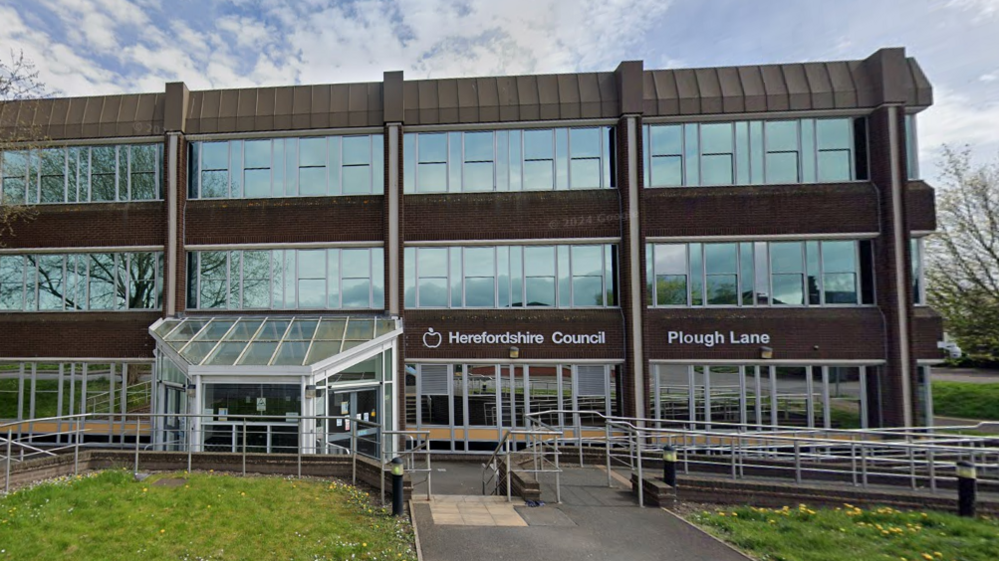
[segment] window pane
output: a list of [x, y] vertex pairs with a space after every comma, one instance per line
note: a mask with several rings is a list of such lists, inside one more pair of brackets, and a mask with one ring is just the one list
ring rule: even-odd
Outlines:
[[114, 201], [116, 197], [115, 188], [115, 176], [113, 173], [104, 175], [92, 175], [91, 180], [91, 201]]
[[555, 282], [554, 277], [528, 277], [526, 280], [527, 302], [527, 306], [555, 306]]
[[[248, 169], [244, 173], [245, 196], [248, 198], [265, 198], [270, 196], [271, 192], [271, 170], [267, 169]], [[203, 189], [203, 196], [206, 196]]]
[[494, 277], [486, 277], [482, 278], [465, 278], [465, 305], [469, 307], [495, 307], [495, 286]]
[[846, 150], [837, 150], [835, 151], [820, 151], [818, 154], [818, 180], [831, 182], [836, 181], [851, 181], [851, 158], [850, 151]]
[[228, 196], [228, 171], [204, 171], [201, 176], [201, 187], [200, 198], [223, 198]]
[[570, 148], [572, 158], [599, 158], [601, 149], [600, 146], [600, 128], [573, 128], [569, 130]]
[[723, 155], [706, 155], [701, 157], [702, 167], [702, 172], [701, 185], [733, 185], [733, 161], [731, 155], [725, 154]]
[[447, 276], [447, 249], [441, 248], [418, 248], [417, 253], [418, 273], [420, 277], [436, 276], [441, 277]]
[[348, 279], [344, 278], [342, 282], [343, 298], [343, 308], [367, 308], [371, 306], [370, 299], [370, 294], [371, 284], [369, 279]]
[[23, 297], [24, 293], [23, 288], [24, 260], [23, 256], [0, 256], [0, 310], [21, 310], [23, 307]]
[[299, 194], [303, 196], [322, 196], [327, 194], [326, 167], [313, 167], [311, 168], [299, 168]]
[[713, 124], [701, 124], [701, 148], [702, 154], [732, 153], [733, 142], [732, 127], [732, 123], [717, 123]]
[[156, 177], [155, 173], [133, 173], [131, 176], [131, 200], [150, 200], [158, 198], [159, 194], [156, 184]]
[[542, 247], [524, 247], [525, 272], [525, 276], [554, 276], [555, 272], [555, 248], [550, 246]]
[[797, 152], [788, 152], [786, 153], [768, 153], [766, 156], [766, 179], [767, 183], [776, 184], [782, 184], [797, 183], [799, 179], [798, 156]]
[[228, 291], [227, 280], [227, 252], [200, 252], [199, 257], [200, 264], [199, 285], [199, 308], [226, 308]]
[[804, 304], [804, 296], [802, 279], [802, 275], [798, 274], [774, 274], [772, 279], [773, 287], [773, 296], [772, 303], [776, 305], [800, 305]]
[[91, 255], [89, 266], [89, 310], [103, 310], [114, 309], [115, 305], [115, 268], [114, 255], [106, 254]]
[[[298, 250], [298, 277], [314, 279], [325, 278], [326, 272], [326, 250], [321, 249], [315, 250]], [[358, 277], [363, 275], [354, 275]]]
[[775, 273], [801, 273], [804, 269], [802, 257], [802, 242], [775, 242], [770, 244], [772, 265], [772, 271]]
[[856, 272], [856, 242], [850, 241], [826, 241], [822, 242], [823, 268], [825, 273], [842, 272]]
[[360, 166], [346, 166], [342, 168], [343, 180], [343, 194], [347, 195], [352, 194], [369, 194], [371, 191], [371, 179], [370, 166], [362, 165]]
[[447, 138], [445, 133], [422, 133], [418, 135], [418, 141], [419, 163], [443, 163], [447, 161]]
[[551, 160], [540, 160], [536, 161], [524, 161], [524, 190], [552, 190], [554, 186], [553, 163]]
[[681, 274], [685, 275], [687, 271], [687, 248], [686, 244], [664, 244], [655, 246], [655, 269], [657, 274]]
[[326, 284], [325, 279], [299, 279], [298, 284], [298, 308], [323, 308], [326, 304]]
[[41, 195], [40, 202], [45, 203], [56, 203], [65, 201], [65, 182], [63, 174], [56, 176], [41, 176]]
[[656, 305], [683, 306], [687, 305], [687, 288], [686, 275], [658, 275], [656, 278]]
[[322, 167], [326, 166], [327, 152], [327, 138], [304, 138], [299, 140], [299, 166], [317, 166]]
[[56, 148], [58, 149], [44, 149], [40, 151], [41, 155], [41, 175], [64, 175], [65, 171], [66, 157], [66, 149]]
[[364, 249], [346, 249], [341, 251], [342, 267], [342, 276], [347, 277], [370, 277], [370, 261], [371, 257], [370, 250]]
[[156, 307], [159, 299], [156, 289], [156, 279], [158, 275], [159, 254], [143, 252], [131, 254], [129, 269], [129, 286], [128, 309], [152, 309]]
[[[271, 140], [248, 140], [243, 143], [244, 155], [244, 168], [250, 169], [257, 168], [271, 168]], [[215, 169], [206, 166], [202, 169]]]
[[524, 156], [525, 160], [540, 159], [553, 159], [553, 131], [549, 129], [547, 130], [528, 130], [524, 131]]
[[682, 125], [657, 125], [651, 127], [651, 141], [652, 145], [651, 152], [654, 156], [671, 155], [678, 156], [682, 154]]
[[708, 274], [719, 273], [730, 273], [734, 274], [738, 269], [737, 254], [737, 244], [733, 243], [713, 243], [704, 245], [705, 250], [706, 270]]
[[[134, 145], [130, 147], [131, 157], [131, 166], [130, 170], [132, 173], [147, 172], [155, 172], [158, 166], [157, 149], [157, 145]], [[72, 161], [70, 167], [72, 170]]]
[[570, 164], [571, 182], [571, 188], [576, 189], [600, 188], [600, 159], [593, 159], [573, 159]]
[[850, 135], [851, 123], [851, 119], [820, 119], [816, 121], [816, 129], [818, 144], [818, 149], [822, 150], [831, 149], [842, 149], [849, 150], [851, 147], [851, 140]]
[[573, 293], [572, 298], [572, 306], [604, 306], [601, 277], [596, 277], [590, 276], [582, 277], [574, 276], [572, 280]]
[[3, 180], [3, 204], [25, 204], [25, 180], [18, 178], [12, 178], [8, 177]]
[[715, 275], [709, 274], [707, 277], [707, 303], [711, 305], [734, 305], [738, 304], [737, 276], [733, 275]]
[[342, 161], [342, 165], [371, 164], [371, 142], [369, 136], [346, 136], [342, 138], [342, 150], [343, 156]]
[[434, 192], [445, 192], [447, 189], [447, 181], [446, 177], [447, 169], [447, 165], [443, 163], [437, 164], [419, 164], [418, 171], [417, 192], [425, 193]]
[[682, 184], [682, 158], [679, 156], [656, 156], [652, 158], [652, 186], [678, 186]]
[[766, 147], [767, 151], [771, 152], [776, 151], [798, 151], [797, 125], [797, 121], [770, 121], [765, 123]]
[[61, 310], [63, 306], [63, 263], [64, 259], [62, 255], [45, 255], [37, 257], [38, 271], [38, 310]]
[[[462, 187], [462, 191], [468, 192], [485, 191], [492, 191], [494, 182], [493, 179], [493, 162], [481, 162], [479, 163], [468, 163], [464, 164], [464, 178]], [[443, 167], [442, 163], [434, 165]]]
[[419, 297], [418, 306], [423, 307], [446, 307], [448, 302], [447, 295], [447, 279], [443, 277], [421, 277], [419, 281]]
[[494, 134], [491, 132], [472, 132], [464, 134], [464, 162], [481, 162], [494, 160], [494, 153], [493, 144]]
[[270, 251], [243, 251], [243, 300], [241, 308], [270, 308]]
[[573, 277], [580, 276], [603, 276], [603, 246], [571, 246], [572, 270]]
[[201, 165], [201, 170], [228, 170], [228, 142], [206, 142], [202, 144]]
[[827, 273], [823, 275], [823, 281], [825, 292], [825, 302], [828, 304], [857, 304], [858, 302], [856, 283], [856, 275], [852, 273]]

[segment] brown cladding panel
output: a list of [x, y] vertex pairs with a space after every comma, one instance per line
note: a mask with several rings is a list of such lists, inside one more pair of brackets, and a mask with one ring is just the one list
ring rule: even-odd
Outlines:
[[212, 201], [188, 201], [186, 210], [185, 245], [207, 244], [292, 243], [357, 241], [379, 241], [383, 240], [382, 196], [346, 196], [342, 197], [324, 197]]
[[[620, 309], [578, 310], [530, 309], [526, 310], [427, 310], [409, 309], [405, 315], [404, 347], [406, 359], [484, 359], [509, 360], [510, 347], [517, 346], [520, 360], [543, 359], [563, 359], [567, 361], [586, 359], [622, 360], [624, 356], [624, 330]], [[534, 337], [528, 342], [505, 342], [501, 339], [490, 343], [468, 339], [463, 343], [457, 338], [461, 335], [480, 336], [484, 333], [501, 336], [507, 333], [541, 336], [544, 342], [538, 342]], [[567, 343], [557, 344], [553, 341], [556, 332], [566, 335], [602, 335], [601, 340], [591, 339], [592, 343], [586, 344]]]
[[937, 359], [942, 357], [942, 351], [937, 348], [937, 343], [943, 340], [943, 318], [933, 309], [923, 306], [914, 306], [913, 331], [914, 354], [918, 360], [931, 359]]
[[868, 184], [847, 184], [794, 186], [756, 186], [648, 189], [643, 192], [644, 202], [645, 235], [653, 237], [680, 236], [714, 236], [843, 233], [869, 233], [879, 231], [874, 189]]
[[147, 328], [162, 316], [159, 312], [123, 312], [28, 313], [0, 314], [0, 333], [4, 334], [0, 349], [0, 358], [56, 357], [63, 358], [152, 358], [155, 344]]
[[935, 208], [935, 190], [923, 181], [909, 181], [908, 186], [908, 191], [906, 199], [909, 227], [912, 232], [926, 232], [935, 231], [937, 226]]
[[620, 222], [619, 196], [617, 190], [593, 190], [589, 191], [418, 195], [405, 195], [405, 204], [407, 216], [406, 241], [428, 241], [594, 237], [620, 237]]
[[[827, 361], [832, 360], [880, 360], [884, 357], [882, 318], [877, 308], [820, 309], [788, 308], [726, 308], [656, 309], [647, 311], [645, 319], [646, 351], [651, 360], [702, 360], [723, 359], [760, 361], [761, 346], [773, 348], [773, 360]], [[670, 340], [670, 332], [712, 337], [716, 342], [709, 346], [704, 342], [686, 343]], [[736, 344], [744, 335], [767, 335], [769, 342], [756, 341]]]
[[164, 202], [134, 202], [130, 203], [104, 203], [41, 205], [35, 207], [39, 213], [34, 220], [18, 223], [15, 227], [15, 236], [3, 240], [8, 248], [81, 247], [163, 245], [166, 211]]

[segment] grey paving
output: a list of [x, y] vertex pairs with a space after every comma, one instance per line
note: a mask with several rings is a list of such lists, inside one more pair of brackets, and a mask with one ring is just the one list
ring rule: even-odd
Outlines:
[[[435, 526], [427, 503], [413, 503], [424, 561], [453, 561], [492, 560], [529, 561], [534, 560], [557, 561], [596, 560], [633, 561], [665, 560], [672, 561], [748, 561], [746, 557], [720, 543], [666, 511], [654, 508], [639, 509], [626, 490], [616, 482], [614, 488], [606, 487], [606, 474], [598, 469], [567, 469], [562, 476], [563, 503], [534, 508], [518, 507], [517, 511], [528, 523], [528, 527]], [[482, 480], [459, 482], [453, 480], [471, 475], [474, 470], [445, 464], [441, 477], [435, 471], [434, 489], [473, 488]], [[480, 475], [481, 466], [473, 463]]]

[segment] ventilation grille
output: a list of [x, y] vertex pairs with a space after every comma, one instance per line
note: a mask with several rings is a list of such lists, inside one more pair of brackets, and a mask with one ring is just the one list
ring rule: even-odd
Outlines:
[[603, 396], [605, 392], [606, 367], [601, 365], [581, 365], [576, 367], [577, 385], [578, 395], [583, 396]]
[[448, 395], [449, 380], [448, 365], [420, 365], [420, 371], [421, 395]]

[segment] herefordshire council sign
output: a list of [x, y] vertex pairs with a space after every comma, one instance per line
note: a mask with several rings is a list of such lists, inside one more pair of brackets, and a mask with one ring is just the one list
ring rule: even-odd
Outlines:
[[[549, 336], [544, 334], [518, 331], [514, 332], [508, 331], [500, 333], [493, 333], [485, 331], [476, 333], [469, 333], [458, 331], [447, 331], [446, 341], [450, 345], [488, 344], [519, 345], [540, 345], [550, 341], [557, 345], [595, 345], [606, 344], [606, 332], [600, 331], [595, 333], [573, 334], [556, 331]], [[444, 334], [429, 328], [422, 338], [423, 345], [427, 348], [434, 349], [440, 347], [446, 338]]]
[[728, 334], [718, 331], [711, 333], [688, 333], [681, 331], [668, 331], [667, 336], [667, 344], [701, 345], [707, 347], [724, 344], [740, 345], [753, 344], [769, 344], [771, 341], [770, 335], [765, 333], [738, 333], [729, 330]]

